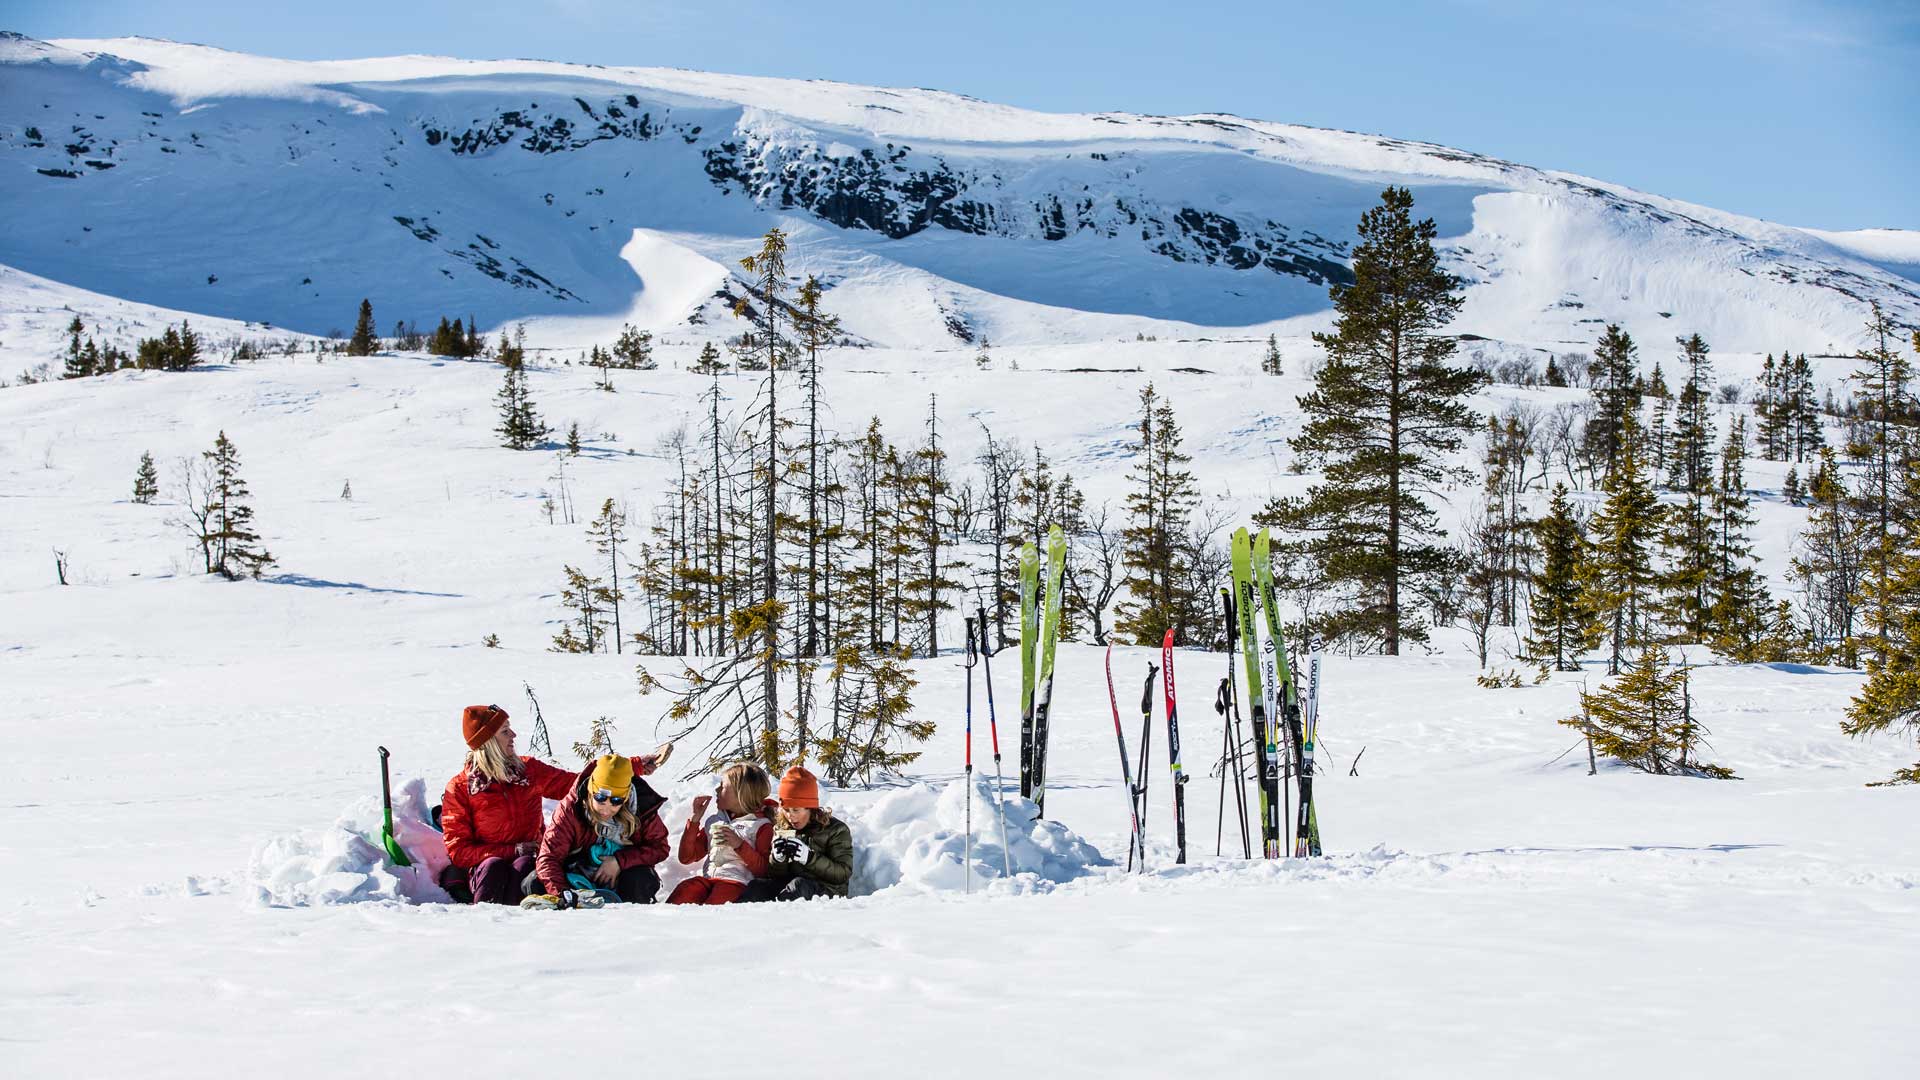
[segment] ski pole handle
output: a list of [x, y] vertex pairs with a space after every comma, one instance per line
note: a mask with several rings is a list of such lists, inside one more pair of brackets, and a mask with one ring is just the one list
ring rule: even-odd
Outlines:
[[1152, 693], [1154, 681], [1159, 669], [1156, 665], [1149, 663], [1149, 672], [1143, 690], [1141, 710], [1144, 715], [1150, 714], [1152, 703]]

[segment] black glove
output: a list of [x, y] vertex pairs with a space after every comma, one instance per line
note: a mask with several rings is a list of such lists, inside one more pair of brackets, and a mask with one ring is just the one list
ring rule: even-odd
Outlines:
[[783, 837], [775, 840], [773, 846], [773, 854], [776, 861], [795, 863], [805, 863], [810, 857], [810, 849], [806, 843], [796, 837]]

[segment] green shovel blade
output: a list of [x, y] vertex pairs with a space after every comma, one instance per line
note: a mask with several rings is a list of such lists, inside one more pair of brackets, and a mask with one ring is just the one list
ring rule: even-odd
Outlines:
[[385, 812], [382, 834], [383, 846], [390, 860], [397, 866], [409, 867], [413, 864], [393, 834], [392, 813], [389, 807]]

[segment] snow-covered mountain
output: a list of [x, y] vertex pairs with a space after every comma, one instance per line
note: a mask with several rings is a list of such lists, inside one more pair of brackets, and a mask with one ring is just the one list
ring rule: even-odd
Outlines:
[[0, 35], [0, 204], [8, 209], [0, 262], [38, 277], [147, 305], [319, 333], [347, 326], [361, 297], [373, 298], [381, 323], [473, 314], [489, 327], [529, 319], [544, 344], [604, 340], [623, 320], [692, 339], [733, 331], [720, 314], [737, 288], [728, 269], [776, 219], [797, 231], [795, 270], [819, 275], [854, 341], [911, 348], [1085, 342], [1226, 328], [1299, 334], [1326, 321], [1328, 283], [1344, 278], [1356, 221], [1387, 183], [1407, 185], [1438, 224], [1450, 264], [1469, 284], [1461, 332], [1550, 348], [1583, 348], [1612, 320], [1654, 344], [1697, 330], [1721, 351], [1846, 350], [1858, 342], [1868, 300], [1880, 300], [1900, 323], [1920, 325], [1920, 233], [1881, 230], [1834, 234], [1787, 227], [1431, 144], [1216, 115], [1038, 114], [949, 93], [654, 69], [416, 57], [298, 63], [146, 38], [47, 42]]

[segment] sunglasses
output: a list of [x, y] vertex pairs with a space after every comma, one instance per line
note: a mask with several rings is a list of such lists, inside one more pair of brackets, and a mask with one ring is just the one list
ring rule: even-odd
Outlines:
[[610, 789], [603, 789], [594, 793], [593, 797], [596, 802], [604, 804], [609, 803], [617, 807], [622, 805], [628, 801], [629, 796], [616, 796], [612, 794]]

